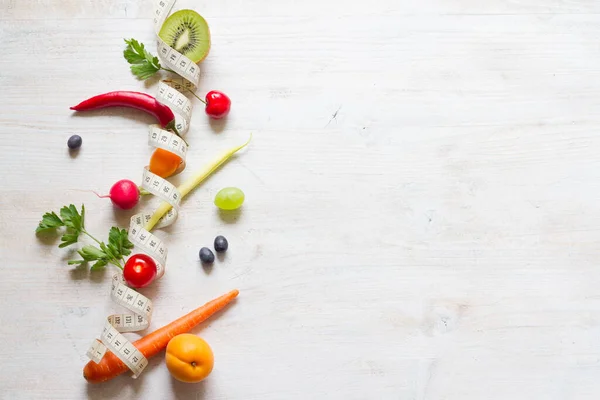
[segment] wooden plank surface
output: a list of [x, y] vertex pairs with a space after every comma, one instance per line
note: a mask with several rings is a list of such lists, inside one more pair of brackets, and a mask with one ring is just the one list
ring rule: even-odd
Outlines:
[[[43, 212], [71, 203], [87, 205], [89, 229], [103, 236], [114, 223], [126, 227], [131, 213], [114, 211], [109, 202], [95, 197], [89, 190], [104, 192], [119, 178], [138, 180], [152, 150], [146, 145], [146, 129], [152, 119], [137, 112], [122, 110], [74, 116], [67, 108], [89, 96], [115, 89], [155, 92], [156, 85], [135, 81], [122, 57], [123, 38], [133, 37], [152, 44], [151, 2], [144, 0], [1, 0], [0, 5], [0, 88], [0, 166], [3, 189], [0, 193], [0, 321], [1, 399], [247, 399], [582, 400], [600, 398], [600, 214], [597, 209], [600, 192], [600, 3], [592, 0], [376, 0], [367, 2], [270, 0], [260, 2], [179, 0], [176, 8], [194, 8], [206, 17], [213, 33], [213, 49], [203, 65], [199, 94], [218, 88], [233, 98], [232, 112], [225, 124], [210, 124], [197, 100], [189, 140], [188, 169], [172, 181], [179, 182], [222, 150], [255, 135], [250, 148], [223, 168], [184, 202], [178, 223], [158, 233], [170, 246], [166, 277], [146, 291], [156, 305], [152, 326], [157, 327], [233, 287], [242, 291], [236, 304], [193, 332], [208, 340], [215, 353], [215, 371], [198, 386], [172, 381], [160, 354], [137, 381], [124, 376], [102, 385], [87, 385], [81, 375], [89, 342], [99, 334], [105, 317], [118, 309], [107, 297], [111, 270], [99, 275], [69, 269], [68, 251], [56, 249], [56, 239], [38, 239], [33, 232]], [[242, 187], [248, 199], [237, 218], [222, 218], [211, 203], [216, 191], [227, 185]], [[230, 238], [230, 252], [209, 273], [199, 266], [197, 253], [219, 233]], [[72, 133], [82, 135], [84, 144], [77, 157], [70, 157], [65, 142]], [[138, 209], [151, 209], [156, 201], [148, 200]]]

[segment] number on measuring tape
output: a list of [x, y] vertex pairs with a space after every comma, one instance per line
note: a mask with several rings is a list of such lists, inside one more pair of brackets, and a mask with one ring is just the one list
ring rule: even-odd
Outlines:
[[[169, 182], [152, 173], [148, 169], [144, 169], [144, 174], [142, 187], [151, 193], [172, 205], [175, 212], [179, 206], [181, 196], [177, 188]], [[162, 191], [164, 187], [168, 188], [168, 191]]]
[[[184, 89], [180, 84], [174, 83], [174, 87], [172, 87], [163, 82], [160, 82], [158, 91], [157, 98], [160, 102], [174, 108], [179, 113], [189, 122], [191, 117], [192, 105], [191, 101], [178, 90]], [[181, 89], [177, 89], [178, 86]]]
[[[167, 45], [161, 38], [157, 38], [158, 55], [162, 62], [168, 66], [168, 68], [174, 70], [176, 73], [192, 83], [196, 87], [199, 85], [200, 73], [199, 67], [191, 60], [176, 50]], [[182, 61], [186, 67], [180, 67]]]
[[[183, 140], [179, 136], [174, 133], [162, 129], [157, 125], [151, 125], [149, 129], [148, 141], [149, 145], [166, 150], [175, 154], [185, 161], [187, 150], [187, 146]], [[147, 175], [142, 178], [147, 182], [152, 178]]]
[[[98, 364], [104, 356], [108, 349], [117, 356], [132, 372], [134, 377], [137, 377], [143, 370], [148, 361], [145, 358], [120, 332], [132, 332], [146, 329], [149, 325], [152, 312], [152, 304], [151, 300], [139, 293], [126, 286], [122, 274], [117, 274], [113, 276], [111, 287], [111, 297], [116, 303], [133, 312], [133, 314], [117, 314], [109, 316], [103, 329], [100, 341], [96, 339], [90, 348], [87, 353], [88, 357]], [[134, 354], [136, 359], [131, 359]]]

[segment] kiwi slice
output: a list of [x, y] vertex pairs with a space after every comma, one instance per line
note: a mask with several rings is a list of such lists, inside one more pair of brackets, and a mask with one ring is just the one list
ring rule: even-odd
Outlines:
[[181, 10], [174, 13], [167, 18], [163, 24], [158, 35], [164, 42], [196, 63], [202, 61], [208, 54], [211, 46], [210, 31], [206, 20], [196, 12], [192, 10]]

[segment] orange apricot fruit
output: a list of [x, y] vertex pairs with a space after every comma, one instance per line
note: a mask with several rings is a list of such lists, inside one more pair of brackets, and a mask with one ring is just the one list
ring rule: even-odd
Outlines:
[[206, 341], [195, 335], [187, 333], [175, 336], [169, 342], [166, 349], [165, 361], [170, 374], [177, 380], [188, 383], [196, 383], [202, 381], [212, 372], [214, 364], [214, 356], [212, 350]]

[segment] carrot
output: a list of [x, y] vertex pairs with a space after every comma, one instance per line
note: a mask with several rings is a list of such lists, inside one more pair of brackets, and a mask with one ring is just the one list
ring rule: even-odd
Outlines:
[[[132, 343], [146, 358], [150, 358], [164, 349], [172, 338], [180, 334], [188, 332], [196, 326], [210, 317], [222, 309], [232, 301], [240, 292], [236, 289], [209, 302], [163, 327]], [[100, 383], [111, 379], [127, 371], [128, 367], [117, 357], [112, 352], [108, 351], [99, 363], [91, 361], [84, 367], [83, 375], [86, 380], [91, 383]]]

